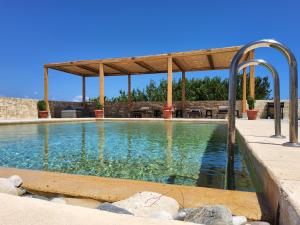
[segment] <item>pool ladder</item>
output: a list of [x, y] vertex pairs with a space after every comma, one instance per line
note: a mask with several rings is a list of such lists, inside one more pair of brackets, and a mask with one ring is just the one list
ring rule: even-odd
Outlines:
[[228, 126], [228, 136], [227, 143], [228, 147], [232, 146], [235, 142], [235, 116], [234, 114], [236, 106], [236, 77], [239, 70], [246, 67], [250, 65], [263, 65], [271, 71], [274, 81], [274, 90], [275, 124], [275, 135], [272, 137], [281, 137], [280, 112], [280, 99], [279, 90], [280, 90], [278, 74], [274, 67], [270, 64], [265, 61], [261, 60], [254, 60], [243, 63], [240, 66], [239, 63], [243, 56], [249, 52], [257, 48], [265, 47], [269, 47], [274, 48], [280, 51], [287, 58], [289, 66], [290, 91], [289, 114], [289, 142], [282, 144], [285, 146], [295, 147], [299, 147], [298, 138], [298, 80], [297, 61], [294, 55], [291, 50], [284, 45], [279, 42], [272, 39], [266, 39], [249, 43], [240, 49], [233, 58], [230, 66], [229, 83], [229, 103]]
[[265, 39], [253, 42], [246, 45], [239, 50], [233, 58], [230, 68], [229, 81], [229, 104], [228, 127], [228, 134], [227, 143], [228, 155], [226, 177], [225, 188], [229, 189], [233, 189], [234, 159], [234, 149], [236, 128], [235, 125], [236, 95], [236, 88], [237, 84], [236, 77], [241, 69], [254, 65], [261, 65], [267, 68], [272, 74], [274, 81], [274, 86], [275, 130], [275, 134], [271, 137], [282, 138], [281, 131], [280, 98], [280, 80], [276, 69], [269, 63], [263, 60], [251, 60], [238, 65], [243, 56], [254, 49], [265, 47], [270, 47], [279, 50], [287, 59], [289, 67], [289, 83], [290, 87], [289, 100], [289, 142], [284, 143], [283, 146], [295, 147], [299, 147], [298, 138], [298, 81], [297, 62], [295, 57], [291, 50], [281, 43], [271, 39]]
[[240, 71], [247, 67], [252, 66], [261, 65], [270, 71], [272, 75], [274, 87], [273, 86], [274, 94], [274, 105], [275, 111], [274, 115], [275, 129], [275, 134], [270, 137], [275, 138], [284, 138], [286, 137], [281, 134], [281, 121], [280, 102], [280, 83], [278, 73], [276, 69], [269, 63], [264, 60], [260, 59], [256, 60], [251, 60], [241, 63], [238, 68], [238, 71]]

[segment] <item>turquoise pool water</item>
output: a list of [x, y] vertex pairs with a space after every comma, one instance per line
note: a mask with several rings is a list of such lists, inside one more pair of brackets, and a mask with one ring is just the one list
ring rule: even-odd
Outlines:
[[[53, 124], [27, 125], [9, 125], [0, 127], [0, 166], [33, 169], [88, 175], [142, 180], [166, 183], [223, 188], [225, 171], [227, 158], [226, 149], [227, 126], [219, 124], [203, 124], [187, 122], [145, 121], [106, 121], [100, 122]], [[235, 149], [235, 187], [239, 190], [254, 190], [247, 168], [238, 148]]]

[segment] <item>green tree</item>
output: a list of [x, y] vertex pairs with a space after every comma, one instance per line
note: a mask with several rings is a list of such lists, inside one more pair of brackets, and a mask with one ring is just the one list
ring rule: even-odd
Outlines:
[[[203, 78], [198, 78], [186, 79], [186, 100], [191, 101], [219, 100], [228, 100], [228, 93], [229, 83], [227, 78], [223, 80], [220, 76], [210, 77], [207, 76]], [[155, 81], [151, 80], [147, 86], [143, 89], [133, 89], [131, 94], [133, 101], [165, 101], [167, 98], [167, 80], [162, 79], [157, 85]], [[270, 88], [270, 83], [267, 77], [255, 77], [255, 99], [269, 99], [271, 91]], [[177, 81], [173, 80], [173, 101], [181, 101], [181, 78]], [[128, 98], [127, 94], [124, 90], [120, 90], [118, 96], [107, 100], [107, 101], [120, 102], [127, 102]], [[242, 99], [242, 87], [243, 77], [241, 74], [237, 76], [237, 99], [240, 100]], [[247, 74], [247, 96], [249, 96], [249, 74]]]

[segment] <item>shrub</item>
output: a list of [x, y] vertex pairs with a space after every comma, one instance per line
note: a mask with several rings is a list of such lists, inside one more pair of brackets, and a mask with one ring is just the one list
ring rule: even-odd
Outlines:
[[253, 110], [255, 107], [255, 99], [253, 97], [249, 96], [247, 99], [248, 108], [251, 110]]
[[99, 104], [101, 103], [97, 101], [96, 104], [96, 109], [98, 110], [102, 110], [103, 109], [103, 105], [101, 104]]
[[39, 102], [38, 100], [37, 106], [39, 111], [46, 111], [47, 106], [46, 108], [46, 102], [44, 100], [40, 100]]

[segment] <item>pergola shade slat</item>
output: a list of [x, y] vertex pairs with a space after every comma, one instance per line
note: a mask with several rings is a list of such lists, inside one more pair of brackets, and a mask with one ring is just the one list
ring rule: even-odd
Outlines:
[[44, 65], [45, 68], [57, 70], [73, 74], [87, 77], [94, 76], [98, 76], [99, 71], [98, 67], [100, 63], [103, 63], [105, 76], [113, 76], [141, 74], [167, 73], [167, 61], [168, 57], [171, 57], [173, 62], [173, 72], [181, 72], [215, 70], [228, 69], [231, 61], [234, 55], [242, 46], [233, 46], [235, 47], [220, 48], [204, 50], [197, 50], [185, 52], [178, 52], [166, 54], [155, 55], [135, 57], [115, 58], [108, 59], [90, 60], [75, 61], [58, 63], [53, 63]]

